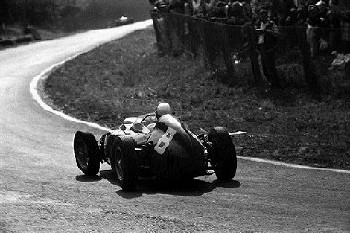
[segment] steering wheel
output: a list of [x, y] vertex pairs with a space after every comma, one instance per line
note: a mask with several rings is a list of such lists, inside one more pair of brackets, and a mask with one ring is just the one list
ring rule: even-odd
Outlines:
[[149, 121], [154, 122], [155, 121], [156, 113], [154, 112], [150, 113], [149, 113], [144, 116], [141, 121], [141, 123], [147, 122], [146, 121], [147, 118], [151, 118], [151, 117], [155, 119], [152, 119]]

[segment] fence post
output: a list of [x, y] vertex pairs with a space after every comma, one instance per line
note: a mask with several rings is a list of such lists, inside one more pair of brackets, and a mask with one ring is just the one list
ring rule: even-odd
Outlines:
[[223, 42], [221, 45], [221, 50], [224, 61], [227, 71], [227, 78], [230, 80], [227, 80], [228, 84], [231, 85], [235, 84], [235, 69], [233, 63], [231, 46], [229, 44], [229, 40], [227, 30], [229, 30], [230, 29], [226, 28], [225, 24], [220, 24], [221, 31], [223, 40]]
[[199, 36], [201, 39], [201, 44], [202, 54], [201, 54], [203, 66], [207, 69], [211, 69], [212, 66], [210, 56], [209, 48], [208, 37], [205, 36], [205, 31], [207, 30], [205, 22], [204, 23], [203, 19], [199, 19], [197, 24], [197, 28]]

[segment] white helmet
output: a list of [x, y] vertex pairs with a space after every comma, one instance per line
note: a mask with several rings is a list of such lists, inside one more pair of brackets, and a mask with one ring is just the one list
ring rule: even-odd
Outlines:
[[172, 112], [170, 105], [167, 103], [159, 103], [159, 105], [158, 105], [156, 110], [156, 114], [158, 118], [163, 115], [169, 114], [173, 113]]

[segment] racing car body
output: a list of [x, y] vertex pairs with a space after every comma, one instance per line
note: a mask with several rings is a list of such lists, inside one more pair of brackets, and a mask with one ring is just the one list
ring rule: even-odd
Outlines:
[[94, 135], [85, 132], [77, 131], [74, 138], [74, 152], [78, 168], [86, 175], [96, 175], [99, 171], [100, 167], [100, 163], [108, 163], [116, 174], [121, 186], [123, 190], [134, 190], [140, 177], [158, 180], [174, 180], [188, 178], [193, 178], [198, 176], [212, 174], [214, 170], [218, 180], [227, 180], [232, 179], [235, 175], [237, 167], [237, 159], [234, 145], [230, 136], [226, 129], [222, 127], [215, 127], [208, 133], [197, 135], [194, 134], [176, 118], [170, 115], [163, 116], [158, 120], [154, 113], [143, 115], [138, 117], [126, 118], [122, 124], [117, 129], [102, 135], [97, 141]]

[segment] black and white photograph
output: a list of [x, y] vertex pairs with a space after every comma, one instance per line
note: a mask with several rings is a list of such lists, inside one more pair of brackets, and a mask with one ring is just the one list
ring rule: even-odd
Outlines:
[[151, 233], [185, 232], [254, 233], [269, 232], [350, 233], [350, 0], [0, 0], [0, 233], [134, 232]]

